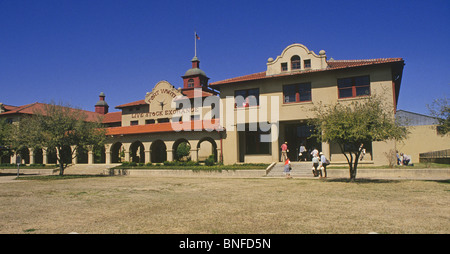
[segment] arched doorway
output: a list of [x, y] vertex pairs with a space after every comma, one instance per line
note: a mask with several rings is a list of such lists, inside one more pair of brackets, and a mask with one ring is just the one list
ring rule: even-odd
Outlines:
[[122, 163], [125, 157], [125, 151], [122, 143], [120, 142], [115, 142], [111, 147], [111, 163]]
[[138, 141], [136, 141], [130, 145], [130, 158], [131, 162], [140, 163], [144, 163], [145, 161], [145, 154], [144, 150], [145, 150], [143, 145], [142, 142]]
[[198, 161], [205, 161], [210, 155], [214, 155], [214, 161], [216, 162], [218, 161], [217, 146], [217, 145], [213, 138], [207, 137], [200, 140], [197, 145], [198, 155]]
[[152, 143], [150, 148], [151, 150], [151, 162], [154, 163], [161, 163], [167, 160], [167, 149], [165, 143], [161, 140], [157, 140], [153, 142]]
[[[189, 158], [189, 154], [185, 156], [181, 156], [177, 154], [177, 150], [180, 144], [181, 145], [183, 143], [187, 144], [190, 148], [190, 144], [187, 139], [182, 138], [177, 140], [176, 141], [173, 145], [172, 150], [173, 148], [173, 156], [174, 160], [187, 160], [185, 159]], [[196, 158], [191, 158], [192, 160], [196, 160]]]

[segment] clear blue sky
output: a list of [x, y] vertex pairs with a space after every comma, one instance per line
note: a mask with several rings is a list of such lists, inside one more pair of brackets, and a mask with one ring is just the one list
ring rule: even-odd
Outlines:
[[210, 82], [266, 70], [266, 59], [279, 55], [285, 47], [293, 43], [301, 43], [317, 53], [323, 49], [334, 59], [365, 59], [391, 57], [403, 57], [406, 63], [403, 75], [398, 108], [419, 113], [428, 113], [426, 106], [435, 99], [450, 95], [450, 0], [412, 1], [389, 0], [365, 1], [281, 1], [244, 1], [211, 1], [89, 0], [0, 0], [0, 102], [11, 105], [21, 105], [37, 102], [61, 101], [86, 110], [93, 110], [100, 92], [104, 92], [111, 111], [118, 105], [143, 99], [158, 81], [166, 80], [176, 87], [180, 87], [182, 83], [181, 77], [191, 66], [191, 60], [194, 55], [194, 30], [199, 34], [198, 53], [201, 68], [211, 78]]

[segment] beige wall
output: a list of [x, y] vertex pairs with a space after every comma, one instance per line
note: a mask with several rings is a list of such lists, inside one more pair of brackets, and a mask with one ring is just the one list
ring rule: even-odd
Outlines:
[[408, 137], [404, 140], [396, 143], [396, 148], [399, 153], [403, 153], [411, 156], [412, 163], [419, 163], [419, 154], [428, 152], [441, 150], [450, 149], [450, 135], [442, 135], [438, 134], [436, 129], [436, 125], [423, 125], [421, 126], [407, 126], [409, 132]]
[[[292, 121], [305, 120], [314, 117], [313, 107], [320, 102], [325, 105], [329, 105], [337, 102], [346, 103], [350, 103], [355, 100], [359, 100], [363, 97], [344, 99], [338, 99], [337, 79], [341, 78], [357, 76], [369, 75], [371, 83], [371, 94], [382, 97], [387, 107], [392, 113], [394, 119], [394, 100], [391, 69], [389, 65], [382, 65], [344, 70], [327, 71], [294, 76], [274, 78], [269, 78], [262, 80], [250, 81], [222, 86], [220, 95], [222, 102], [222, 108], [226, 109], [226, 96], [234, 96], [234, 91], [255, 88], [259, 88], [260, 96], [274, 96], [278, 97], [279, 105], [279, 120], [281, 124], [287, 121]], [[312, 102], [291, 103], [287, 104], [283, 104], [283, 85], [293, 84], [297, 83], [311, 83]], [[236, 135], [236, 127], [232, 128], [227, 128], [226, 138], [224, 140], [224, 164], [232, 164], [237, 162], [239, 153], [238, 140], [238, 135]], [[385, 142], [374, 142], [372, 146], [373, 154], [368, 154], [364, 161], [378, 165], [387, 165], [388, 163], [385, 152], [395, 148], [395, 142], [391, 141]], [[278, 161], [279, 155], [279, 142], [272, 143], [272, 156], [257, 156], [253, 155], [245, 157], [245, 162], [250, 161], [268, 162]], [[330, 150], [332, 162], [346, 162], [345, 158], [335, 146], [331, 145]], [[243, 111], [246, 113], [246, 122], [249, 122], [249, 114], [259, 114], [259, 107], [254, 109], [250, 108], [244, 108], [234, 109], [234, 121], [236, 124], [236, 117], [238, 112]], [[221, 117], [221, 122], [224, 126], [227, 121], [227, 114], [223, 113]], [[280, 128], [280, 134], [279, 141], [284, 139], [283, 130]], [[269, 103], [269, 109], [273, 107], [268, 99]]]

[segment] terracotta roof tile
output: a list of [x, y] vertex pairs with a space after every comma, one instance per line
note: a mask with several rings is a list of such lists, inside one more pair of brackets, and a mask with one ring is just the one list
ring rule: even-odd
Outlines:
[[[107, 132], [106, 135], [128, 135], [137, 134], [152, 133], [173, 132], [177, 131], [172, 128], [172, 123], [168, 122], [169, 123], [159, 123], [153, 124], [139, 125], [119, 127], [113, 127], [107, 128]], [[197, 125], [201, 126], [202, 130], [209, 129], [215, 129], [219, 127], [220, 120], [216, 119], [212, 119], [209, 125], [207, 121], [200, 121], [202, 120], [194, 121], [190, 121], [192, 131]]]
[[[45, 113], [45, 107], [50, 104], [39, 103], [37, 102], [35, 103], [29, 104], [17, 107], [9, 111], [5, 112], [1, 114], [0, 115], [24, 114], [32, 115], [41, 112]], [[98, 113], [95, 112], [78, 109], [70, 108], [72, 110], [77, 110], [82, 112], [86, 114], [88, 122], [89, 121], [97, 121], [102, 115]]]
[[135, 106], [144, 105], [148, 104], [144, 101], [146, 100], [141, 100], [133, 102], [132, 102], [120, 105], [115, 107], [115, 108], [120, 109], [126, 107]]
[[215, 86], [220, 85], [246, 81], [264, 79], [281, 77], [290, 76], [300, 75], [308, 73], [320, 72], [325, 71], [340, 69], [349, 68], [379, 64], [400, 62], [404, 62], [402, 58], [382, 58], [378, 59], [352, 60], [328, 60], [328, 67], [325, 69], [294, 71], [272, 75], [266, 75], [266, 71], [243, 76], [227, 79], [220, 81], [210, 83], [211, 86]]
[[[190, 90], [183, 90], [182, 92], [186, 97], [190, 99], [195, 97], [194, 96], [195, 94], [194, 89]], [[202, 98], [205, 97], [212, 96], [216, 95], [214, 93], [202, 90], [201, 92], [201, 96]]]
[[102, 121], [104, 123], [112, 123], [121, 122], [122, 118], [122, 112], [120, 111], [118, 112], [113, 112], [105, 114]]

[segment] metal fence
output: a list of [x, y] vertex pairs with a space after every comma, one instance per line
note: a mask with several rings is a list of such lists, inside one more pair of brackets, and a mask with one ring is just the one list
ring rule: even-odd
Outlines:
[[419, 161], [422, 162], [430, 162], [445, 163], [450, 164], [450, 149], [446, 149], [446, 150], [435, 151], [424, 153], [420, 153], [419, 156]]

